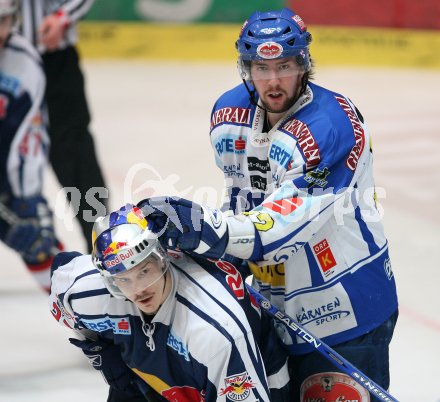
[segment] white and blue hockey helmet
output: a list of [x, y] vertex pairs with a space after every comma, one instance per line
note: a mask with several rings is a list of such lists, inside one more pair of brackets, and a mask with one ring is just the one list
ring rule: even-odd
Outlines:
[[[92, 257], [94, 265], [100, 272], [108, 289], [115, 297], [122, 298], [126, 296], [115, 283], [115, 277], [136, 267], [143, 262], [150, 260], [162, 267], [161, 276], [165, 274], [169, 266], [168, 260], [156, 234], [151, 230], [151, 226], [148, 222], [141, 209], [131, 204], [127, 204], [118, 210], [96, 220], [93, 229], [92, 236], [93, 248]], [[154, 282], [158, 279], [156, 274]], [[150, 286], [153, 282], [145, 285]]]

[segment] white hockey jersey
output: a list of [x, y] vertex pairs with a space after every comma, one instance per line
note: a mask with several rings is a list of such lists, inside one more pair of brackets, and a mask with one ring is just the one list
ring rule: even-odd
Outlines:
[[240, 275], [233, 265], [224, 261], [195, 261], [180, 253], [173, 253], [171, 274], [173, 282], [171, 293], [152, 320], [148, 323], [133, 302], [114, 298], [108, 292], [99, 273], [92, 264], [90, 255], [81, 256], [71, 259], [75, 253], [65, 253], [66, 261], [53, 272], [50, 306], [53, 315], [59, 322], [76, 329], [86, 328], [121, 346], [123, 359], [131, 369], [161, 395], [171, 401], [247, 401], [270, 401], [269, 392], [263, 360], [265, 361], [270, 387], [280, 389], [288, 383], [287, 354], [278, 345], [275, 331], [270, 337], [267, 322], [263, 326], [258, 307], [252, 304], [245, 289]]
[[[281, 309], [305, 326], [308, 330], [332, 345], [352, 339], [379, 326], [397, 309], [397, 299], [394, 279], [388, 254], [388, 244], [383, 231], [380, 207], [377, 202], [373, 178], [371, 140], [362, 116], [347, 97], [310, 83], [306, 91], [273, 128], [264, 133], [265, 111], [250, 102], [248, 92], [243, 84], [225, 93], [215, 104], [211, 119], [211, 140], [218, 167], [223, 171], [229, 195], [224, 208], [234, 212], [237, 227], [230, 226], [230, 231], [243, 232], [230, 242], [226, 251], [235, 256], [256, 262], [250, 266], [263, 294]], [[294, 354], [311, 352], [311, 346], [298, 339], [293, 339], [283, 331], [282, 338]]]
[[2, 179], [0, 183], [0, 193], [12, 194], [16, 197], [29, 197], [40, 194], [42, 190], [43, 171], [46, 166], [49, 147], [49, 140], [46, 128], [46, 122], [43, 107], [43, 102], [45, 87], [45, 77], [38, 54], [26, 39], [16, 34], [12, 34], [6, 43], [5, 47], [0, 50], [0, 172]]

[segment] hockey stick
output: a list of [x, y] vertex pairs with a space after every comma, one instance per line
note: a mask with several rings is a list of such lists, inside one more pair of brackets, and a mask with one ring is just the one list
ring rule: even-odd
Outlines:
[[391, 402], [399, 402], [372, 380], [360, 371], [349, 362], [321, 340], [313, 335], [291, 317], [282, 312], [252, 287], [248, 284], [246, 284], [248, 291], [256, 300], [259, 305], [272, 317], [284, 324], [290, 334], [299, 337], [306, 342], [311, 345], [322, 355], [336, 366], [340, 370], [348, 375], [373, 395], [382, 401]]

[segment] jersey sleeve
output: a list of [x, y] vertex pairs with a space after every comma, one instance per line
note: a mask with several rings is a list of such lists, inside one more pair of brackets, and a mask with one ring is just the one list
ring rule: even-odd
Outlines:
[[[254, 241], [247, 249], [240, 244], [241, 252], [249, 254], [237, 254], [238, 246], [234, 249], [228, 244], [227, 253], [254, 261], [264, 261], [265, 264], [283, 262], [274, 258], [286, 244], [295, 245], [297, 250], [310, 241], [315, 234], [333, 217], [343, 222], [345, 212], [352, 212], [357, 202], [356, 182], [367, 170], [371, 157], [366, 137], [366, 128], [355, 113], [355, 108], [344, 99], [350, 110], [350, 119], [346, 118], [340, 123], [337, 134], [335, 125], [325, 121], [314, 127], [304, 127], [308, 135], [312, 129], [320, 132], [320, 137], [326, 139], [321, 142], [321, 150], [317, 147], [313, 150], [320, 153], [317, 164], [307, 165], [307, 158], [304, 154], [305, 146], [301, 147], [301, 141], [306, 141], [307, 137], [304, 133], [300, 133], [297, 145], [290, 155], [290, 161], [277, 189], [265, 199], [263, 203], [250, 211], [227, 218], [231, 234], [238, 232], [240, 238], [246, 233], [254, 235]], [[370, 202], [374, 204], [373, 195]]]
[[81, 329], [85, 329], [79, 318], [88, 314], [104, 314], [106, 310], [106, 298], [96, 297], [102, 295], [109, 295], [97, 269], [92, 265], [91, 255], [79, 255], [76, 253], [60, 253], [56, 258], [52, 268], [51, 291], [49, 299], [49, 307], [54, 318], [61, 324], [70, 328]]
[[45, 77], [41, 65], [28, 54], [24, 45], [14, 35], [11, 40], [12, 44], [19, 49], [23, 46], [24, 51], [5, 49], [11, 59], [11, 64], [15, 60], [21, 63], [27, 74], [22, 78], [23, 82], [12, 75], [8, 77], [9, 69], [5, 71], [5, 79], [9, 78], [11, 82], [17, 82], [15, 88], [11, 85], [2, 85], [0, 89], [0, 115], [4, 109], [4, 116], [0, 120], [0, 127], [3, 150], [7, 154], [3, 156], [6, 166], [6, 172], [10, 190], [15, 197], [22, 198], [41, 194], [44, 173], [47, 163], [49, 147], [49, 140], [47, 132], [47, 123], [44, 105]]
[[31, 197], [42, 193], [44, 171], [47, 166], [49, 147], [49, 141], [44, 120], [44, 113], [42, 108], [33, 108], [23, 120], [11, 145], [8, 160], [8, 177], [13, 195], [19, 198]]
[[[216, 128], [226, 123], [249, 126], [251, 119], [251, 111], [248, 92], [244, 88], [242, 83], [231, 90], [226, 92], [219, 97], [212, 108], [210, 119], [210, 140], [214, 155], [216, 165], [221, 170], [224, 177], [225, 188], [229, 188], [233, 182], [229, 176], [221, 156], [222, 152], [222, 147], [230, 147], [231, 143], [218, 142], [219, 138], [219, 132]], [[230, 200], [226, 191], [220, 210], [225, 211], [229, 210]], [[235, 169], [240, 167], [231, 165], [231, 168]]]
[[71, 24], [76, 22], [81, 19], [85, 17], [85, 16], [92, 6], [95, 0], [69, 0], [71, 1], [66, 1], [64, 5], [62, 6], [60, 10], [64, 15], [68, 23]]

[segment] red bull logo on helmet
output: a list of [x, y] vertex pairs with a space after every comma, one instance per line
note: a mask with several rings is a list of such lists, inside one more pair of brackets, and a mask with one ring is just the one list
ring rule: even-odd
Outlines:
[[106, 257], [110, 255], [111, 254], [117, 254], [123, 246], [124, 247], [128, 245], [128, 243], [126, 242], [113, 242], [109, 244], [109, 246], [102, 252], [103, 257]]
[[233, 401], [242, 401], [246, 399], [250, 394], [252, 388], [255, 388], [255, 385], [249, 377], [248, 372], [244, 372], [237, 375], [230, 376], [224, 379], [225, 383], [225, 388], [220, 388], [219, 396], [224, 396], [225, 394], [227, 398]]
[[134, 253], [132, 249], [130, 249], [125, 253], [121, 253], [115, 256], [113, 259], [109, 260], [104, 260], [105, 267], [113, 274], [117, 272], [114, 268], [115, 268], [120, 264], [122, 264], [119, 268], [119, 272], [121, 269], [125, 271], [125, 267], [122, 263], [125, 260], [133, 257]]
[[127, 213], [127, 214], [126, 218], [128, 223], [133, 223], [139, 226], [144, 230], [147, 228], [148, 223], [141, 209], [137, 207], [133, 207], [131, 211]]

